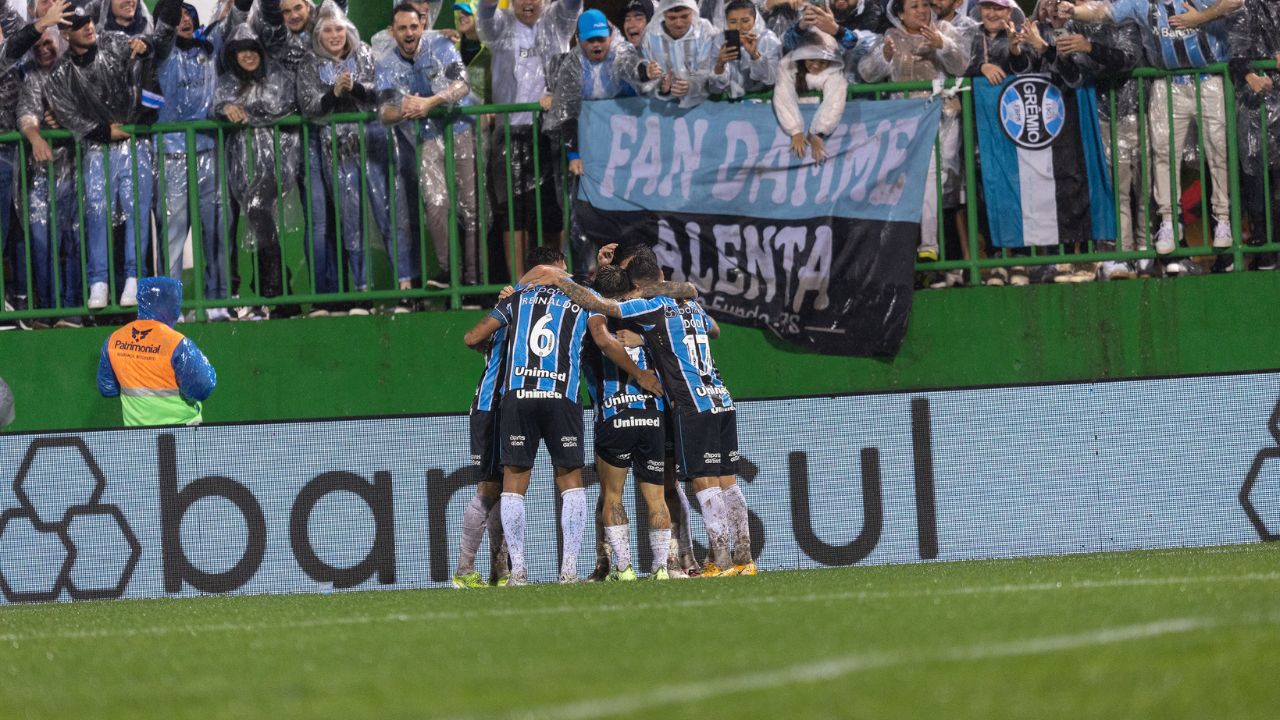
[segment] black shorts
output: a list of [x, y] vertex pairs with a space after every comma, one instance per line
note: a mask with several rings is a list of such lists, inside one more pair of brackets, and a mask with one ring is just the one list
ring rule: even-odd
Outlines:
[[556, 468], [579, 469], [584, 465], [583, 414], [581, 405], [574, 401], [561, 398], [518, 398], [513, 391], [503, 397], [500, 408], [501, 462], [503, 466], [526, 468], [533, 467], [540, 441], [545, 443], [552, 463]]
[[678, 477], [683, 480], [721, 476], [733, 476], [737, 475], [738, 453], [738, 442], [736, 426], [736, 410], [728, 410], [719, 413], [707, 412], [690, 415], [673, 414], [675, 429], [675, 447]]
[[470, 444], [472, 465], [477, 469], [476, 475], [479, 482], [502, 482], [502, 466], [499, 460], [500, 451], [499, 440], [499, 411], [479, 411], [473, 410], [470, 414]]
[[616, 468], [632, 468], [637, 481], [661, 485], [664, 480], [665, 452], [663, 412], [649, 410], [627, 410], [605, 421], [595, 423], [595, 453], [600, 460]]

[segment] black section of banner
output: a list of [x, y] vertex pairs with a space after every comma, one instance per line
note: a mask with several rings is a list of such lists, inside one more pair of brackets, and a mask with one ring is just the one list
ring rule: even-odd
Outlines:
[[719, 320], [764, 328], [805, 349], [827, 354], [862, 356], [896, 356], [906, 334], [912, 301], [915, 252], [920, 232], [918, 223], [818, 218], [805, 221], [770, 220], [689, 213], [623, 212], [601, 211], [580, 200], [575, 203], [578, 226], [597, 246], [609, 242], [650, 244], [672, 280], [690, 280], [700, 289], [702, 305]]

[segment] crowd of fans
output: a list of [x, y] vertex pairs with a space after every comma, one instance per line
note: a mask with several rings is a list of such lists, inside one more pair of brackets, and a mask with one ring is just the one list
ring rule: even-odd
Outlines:
[[[1028, 17], [1012, 0], [761, 0], [587, 0], [529, 0], [452, 2], [454, 29], [435, 30], [440, 1], [408, 0], [392, 7], [387, 28], [364, 43], [340, 0], [224, 0], [208, 22], [181, 0], [160, 0], [153, 15], [139, 0], [29, 0], [28, 23], [6, 8], [0, 11], [0, 132], [20, 131], [30, 148], [0, 144], [0, 237], [4, 242], [6, 309], [132, 307], [139, 273], [181, 277], [186, 236], [199, 227], [205, 297], [228, 306], [208, 310], [208, 319], [290, 317], [302, 310], [289, 304], [234, 310], [230, 297], [251, 283], [250, 294], [272, 299], [292, 292], [297, 278], [281, 257], [282, 197], [295, 189], [303, 196], [307, 273], [317, 294], [371, 290], [366, 218], [378, 228], [399, 290], [449, 287], [449, 226], [456, 223], [461, 283], [479, 285], [491, 245], [506, 249], [507, 275], [518, 276], [529, 243], [570, 241], [575, 258], [593, 259], [592, 240], [576, 234], [556, 161], [564, 149], [571, 185], [582, 172], [576, 124], [582, 100], [640, 95], [691, 107], [707, 100], [773, 91], [773, 109], [797, 156], [822, 162], [850, 84], [983, 77], [995, 84], [1020, 73], [1048, 73], [1067, 96], [1092, 87], [1115, 179], [1119, 228], [1115, 244], [1090, 237], [1087, 200], [1079, 222], [1060, 220], [1060, 260], [1082, 251], [1155, 251], [1142, 259], [995, 268], [984, 279], [990, 284], [1086, 280], [1202, 272], [1201, 261], [1176, 251], [1191, 234], [1181, 222], [1199, 204], [1181, 202], [1188, 191], [1207, 194], [1208, 216], [1200, 219], [1213, 250], [1233, 248], [1227, 143], [1237, 142], [1246, 244], [1274, 243], [1280, 214], [1280, 94], [1273, 71], [1256, 69], [1252, 61], [1280, 58], [1280, 6], [1264, 0], [1121, 0], [1078, 3], [1041, 0]], [[983, 199], [964, 196], [958, 98], [945, 96], [936, 158], [931, 167], [917, 258], [924, 264], [998, 251], [968, 237], [964, 206]], [[1193, 69], [1228, 62], [1238, 115], [1237, 135], [1227, 137], [1224, 77], [1193, 73], [1157, 80], [1132, 79], [1133, 68]], [[544, 109], [495, 122], [493, 116], [426, 117], [439, 107], [536, 102]], [[124, 127], [211, 119], [242, 125], [220, 137], [216, 130], [131, 137]], [[371, 312], [371, 302], [310, 304], [310, 315]], [[1208, 172], [1188, 189], [1179, 172], [1187, 156], [1198, 152]], [[925, 274], [925, 283], [939, 288], [965, 282], [960, 271]], [[336, 113], [376, 113], [379, 123], [330, 122]], [[42, 130], [69, 129], [77, 143], [45, 140]], [[1254, 269], [1275, 268], [1274, 253], [1250, 254]], [[311, 130], [276, 122], [292, 114], [304, 116]], [[1218, 252], [1212, 269], [1229, 270], [1234, 254]], [[821, 102], [807, 127], [798, 105]], [[20, 230], [15, 208], [24, 208], [30, 222]], [[407, 299], [391, 310], [405, 313], [416, 306]]]

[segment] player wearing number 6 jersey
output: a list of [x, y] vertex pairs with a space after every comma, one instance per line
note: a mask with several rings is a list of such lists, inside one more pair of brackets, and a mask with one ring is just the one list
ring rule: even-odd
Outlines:
[[[719, 335], [719, 328], [696, 301], [644, 297], [618, 302], [607, 300], [574, 283], [566, 273], [549, 268], [539, 268], [525, 277], [526, 283], [554, 285], [584, 307], [609, 317], [628, 319], [642, 327], [646, 347], [652, 351], [675, 422], [676, 458], [680, 475], [693, 483], [710, 541], [712, 561], [704, 567], [703, 576], [753, 575], [757, 571], [751, 556], [749, 521], [745, 498], [736, 484], [738, 453], [735, 407], [714, 363], [708, 341]], [[663, 279], [652, 249], [642, 248], [626, 267], [638, 291], [645, 295]], [[729, 553], [730, 534], [734, 545], [732, 559]]]
[[[555, 287], [530, 287], [525, 283], [526, 289], [499, 302], [492, 313], [466, 334], [465, 341], [472, 348], [482, 347], [499, 328], [506, 328], [504, 387], [499, 413], [500, 457], [504, 468], [500, 515], [512, 566], [510, 585], [527, 584], [528, 572], [525, 556], [525, 495], [539, 444], [544, 442], [555, 470], [555, 481], [562, 500], [561, 532], [563, 552], [560, 573], [561, 583], [577, 580], [577, 563], [586, 517], [586, 504], [580, 471], [584, 463], [582, 409], [579, 399], [580, 359], [592, 312]], [[662, 391], [653, 371], [641, 371], [602, 323], [590, 328], [592, 339], [607, 356], [651, 391]], [[565, 272], [564, 254], [544, 246], [530, 250], [527, 260], [530, 265], [549, 265]]]

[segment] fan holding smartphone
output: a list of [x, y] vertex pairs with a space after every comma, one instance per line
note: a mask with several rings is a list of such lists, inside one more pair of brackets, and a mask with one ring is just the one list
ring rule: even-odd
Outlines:
[[777, 70], [781, 57], [781, 43], [775, 34], [758, 22], [756, 5], [751, 0], [733, 0], [725, 7], [726, 28], [717, 41], [718, 53], [709, 86], [711, 93], [727, 94], [730, 98], [739, 98], [748, 93], [761, 92], [773, 86], [776, 82]]

